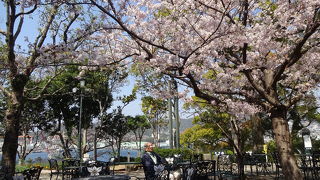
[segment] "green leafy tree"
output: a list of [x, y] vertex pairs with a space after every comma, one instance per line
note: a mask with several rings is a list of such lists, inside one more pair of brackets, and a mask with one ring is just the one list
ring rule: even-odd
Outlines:
[[219, 144], [220, 141], [223, 141], [223, 137], [221, 132], [220, 132], [215, 129], [219, 129], [216, 127], [212, 127], [211, 128], [209, 124], [203, 125], [197, 124], [192, 127], [187, 129], [182, 133], [180, 137], [181, 145], [192, 149], [197, 150], [204, 152], [210, 152], [214, 150]]
[[128, 117], [128, 121], [130, 128], [133, 132], [134, 133], [137, 144], [137, 147], [139, 147], [139, 151], [140, 153], [142, 152], [142, 148], [141, 143], [144, 133], [145, 135], [146, 130], [151, 128], [151, 126], [147, 119], [147, 117], [143, 115], [138, 115], [134, 117]]
[[153, 135], [154, 139], [154, 144], [159, 145], [160, 141], [159, 136], [160, 138], [160, 132], [161, 128], [166, 126], [167, 124], [167, 122], [165, 120], [167, 109], [167, 102], [161, 99], [157, 99], [150, 96], [146, 96], [141, 99], [142, 101], [142, 111], [145, 115], [147, 118], [147, 119], [151, 125]]
[[123, 108], [119, 107], [117, 109], [113, 110], [113, 112], [112, 113], [108, 113], [103, 116], [102, 117], [100, 130], [106, 135], [111, 137], [111, 142], [115, 142], [115, 144], [117, 148], [117, 154], [116, 152], [119, 162], [120, 160], [120, 156], [121, 144], [125, 135], [131, 131], [129, 122], [129, 118], [123, 115], [122, 113], [122, 109]]

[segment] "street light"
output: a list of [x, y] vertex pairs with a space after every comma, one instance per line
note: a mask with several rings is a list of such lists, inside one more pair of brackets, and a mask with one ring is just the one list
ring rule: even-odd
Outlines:
[[82, 131], [81, 133], [82, 127], [82, 116], [83, 106], [82, 108], [83, 100], [83, 89], [85, 85], [85, 81], [82, 77], [80, 80], [80, 105], [79, 122], [79, 131], [78, 129], [79, 137], [79, 151], [80, 165], [82, 162]]
[[304, 128], [301, 130], [301, 134], [303, 139], [305, 150], [305, 152], [306, 154], [310, 152], [312, 148], [312, 145], [310, 135], [310, 130], [308, 128]]
[[[82, 116], [83, 106], [82, 108], [83, 100], [83, 90], [85, 85], [85, 81], [84, 78], [80, 78], [82, 77], [78, 78], [80, 82], [80, 110], [79, 114], [78, 131], [78, 147], [80, 164], [81, 164], [82, 160], [82, 134], [81, 130], [82, 124]], [[73, 92], [76, 93], [78, 89], [77, 88], [73, 88]]]

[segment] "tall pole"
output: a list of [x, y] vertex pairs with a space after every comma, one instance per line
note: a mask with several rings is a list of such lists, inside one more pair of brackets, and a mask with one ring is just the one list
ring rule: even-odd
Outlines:
[[78, 132], [79, 142], [78, 140], [79, 148], [79, 158], [81, 162], [82, 159], [82, 135], [81, 131], [82, 121], [82, 97], [83, 99], [82, 95], [82, 91], [81, 89], [80, 100], [80, 108], [79, 117]]
[[[174, 138], [175, 136], [175, 146], [178, 150], [180, 147], [180, 124], [179, 107], [179, 99], [176, 94], [174, 97], [174, 112], [175, 120], [176, 130]], [[178, 93], [178, 85], [177, 81], [174, 81], [174, 89], [175, 93]]]
[[178, 150], [180, 147], [180, 124], [179, 109], [179, 105], [178, 107], [179, 100], [177, 96], [175, 96], [174, 99], [174, 110], [176, 125], [175, 144], [176, 142], [175, 146]]
[[[172, 110], [172, 102], [170, 97], [168, 100], [168, 110], [169, 126], [169, 141], [170, 149], [173, 149], [173, 125]], [[169, 80], [168, 83], [168, 89], [170, 93], [171, 91], [171, 80]]]
[[79, 152], [80, 168], [80, 174], [82, 173], [82, 169], [81, 165], [82, 161], [82, 121], [83, 105], [83, 89], [85, 85], [85, 83], [84, 79], [80, 79], [80, 104], [79, 121], [79, 125], [78, 129], [79, 137]]

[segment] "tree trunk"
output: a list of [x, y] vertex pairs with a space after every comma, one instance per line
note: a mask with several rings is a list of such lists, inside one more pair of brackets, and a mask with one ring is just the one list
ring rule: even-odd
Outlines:
[[264, 130], [262, 126], [262, 121], [258, 114], [256, 114], [252, 116], [251, 119], [253, 123], [253, 132], [252, 130], [253, 137], [252, 135], [253, 151], [255, 153], [261, 153], [263, 150], [264, 139], [263, 134], [264, 136]]
[[97, 128], [95, 128], [93, 144], [94, 148], [93, 146], [93, 155], [94, 161], [97, 161]]
[[86, 129], [82, 129], [82, 144], [81, 142], [82, 146], [82, 152], [81, 150], [82, 154], [82, 158], [83, 156], [83, 155], [87, 153], [88, 149], [87, 142], [87, 136], [88, 130]]
[[303, 179], [303, 176], [297, 164], [297, 162], [292, 149], [292, 143], [288, 123], [286, 119], [287, 109], [284, 107], [279, 106], [281, 107], [276, 107], [271, 111], [272, 125], [278, 152], [280, 156], [280, 161], [285, 179], [290, 180], [299, 180]]
[[65, 142], [63, 135], [61, 133], [57, 133], [57, 135], [58, 135], [62, 145], [62, 147], [64, 151], [63, 156], [65, 158], [69, 158], [73, 157], [71, 155], [71, 153], [69, 149], [68, 144], [67, 142], [69, 141]]
[[243, 180], [246, 179], [244, 171], [244, 157], [242, 151], [241, 153], [237, 153], [236, 155], [238, 167], [239, 175], [239, 179]]
[[122, 138], [119, 138], [117, 145], [117, 154], [118, 162], [120, 162], [120, 160], [121, 154], [120, 156], [121, 150], [121, 146]]
[[23, 91], [19, 91], [22, 93], [13, 93], [8, 103], [8, 109], [6, 110], [5, 123], [5, 130], [4, 141], [2, 149], [2, 158], [1, 162], [2, 170], [1, 170], [6, 179], [12, 179], [12, 175], [13, 176], [15, 171], [16, 157], [18, 145], [18, 139], [20, 122], [20, 118], [23, 105], [22, 94]]

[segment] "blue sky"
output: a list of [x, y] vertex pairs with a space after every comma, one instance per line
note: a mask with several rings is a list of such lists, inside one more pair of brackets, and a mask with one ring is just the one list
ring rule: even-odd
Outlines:
[[[126, 115], [134, 116], [137, 115], [141, 115], [143, 114], [141, 110], [141, 96], [139, 93], [137, 96], [137, 99], [129, 104], [123, 109], [123, 113]], [[126, 83], [120, 90], [120, 92], [117, 96], [130, 95], [134, 86], [135, 82], [133, 77], [129, 77], [129, 81], [127, 85]], [[120, 101], [115, 101], [112, 108], [114, 108], [122, 105]], [[116, 96], [116, 94], [113, 95]]]

